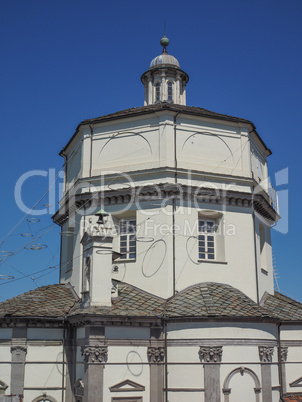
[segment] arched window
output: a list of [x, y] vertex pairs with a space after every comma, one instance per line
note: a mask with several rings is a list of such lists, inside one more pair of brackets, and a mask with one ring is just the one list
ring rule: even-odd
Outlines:
[[173, 84], [170, 80], [168, 83], [168, 101], [173, 101]]
[[160, 83], [157, 83], [155, 86], [155, 101], [160, 101]]
[[36, 398], [31, 402], [56, 402], [56, 400], [52, 397], [44, 393], [43, 395]]

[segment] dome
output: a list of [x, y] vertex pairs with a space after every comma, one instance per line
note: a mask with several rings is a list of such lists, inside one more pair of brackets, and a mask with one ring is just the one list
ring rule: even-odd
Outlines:
[[180, 67], [178, 60], [173, 56], [166, 53], [162, 53], [162, 54], [156, 57], [152, 60], [150, 64], [150, 68], [162, 65], [170, 65], [181, 68]]

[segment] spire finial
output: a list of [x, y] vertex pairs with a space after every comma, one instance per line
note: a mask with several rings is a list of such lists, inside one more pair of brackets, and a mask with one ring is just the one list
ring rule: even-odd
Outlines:
[[165, 34], [166, 32], [166, 22], [164, 22], [164, 35], [160, 41], [160, 43], [163, 47], [163, 53], [167, 53], [166, 47], [169, 45], [169, 40], [166, 36]]

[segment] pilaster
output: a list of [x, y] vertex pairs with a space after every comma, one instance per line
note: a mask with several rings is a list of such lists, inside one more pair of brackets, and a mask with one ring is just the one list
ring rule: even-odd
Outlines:
[[214, 347], [210, 346], [208, 347], [201, 346], [199, 352], [200, 360], [204, 362], [204, 371], [205, 401], [210, 402], [220, 402], [220, 364], [222, 356], [222, 347]]
[[27, 334], [27, 327], [16, 327], [13, 328], [11, 348], [11, 364], [12, 362], [11, 371], [11, 386], [10, 391], [12, 395], [23, 395], [24, 387], [24, 383], [25, 365], [27, 350], [26, 342]]
[[288, 347], [280, 347], [279, 353], [281, 365], [281, 373], [282, 389], [284, 395], [287, 391], [286, 372], [286, 364], [288, 352]]
[[[162, 346], [149, 346], [147, 352], [149, 362], [150, 366], [150, 402], [164, 402], [164, 372], [165, 352], [165, 348]], [[151, 336], [152, 338], [152, 331]]]
[[84, 402], [88, 402], [95, 401], [102, 402], [104, 401], [103, 396], [104, 368], [108, 358], [108, 349], [106, 345], [104, 345], [104, 327], [86, 327], [86, 343], [81, 350], [85, 363], [84, 390]]
[[271, 369], [271, 365], [274, 348], [272, 347], [259, 346], [259, 356], [261, 364], [262, 389], [263, 401], [268, 402], [272, 402], [272, 390]]

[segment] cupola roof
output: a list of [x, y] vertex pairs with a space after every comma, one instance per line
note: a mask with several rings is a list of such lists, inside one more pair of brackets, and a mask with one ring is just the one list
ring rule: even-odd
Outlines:
[[167, 53], [162, 53], [162, 54], [156, 57], [152, 60], [150, 64], [150, 68], [162, 65], [166, 65], [175, 66], [180, 68], [179, 62], [178, 61], [174, 56], [170, 55]]
[[164, 37], [160, 40], [160, 44], [164, 47], [163, 48], [162, 54], [156, 57], [152, 60], [150, 64], [150, 68], [164, 65], [177, 67], [180, 68], [180, 66], [178, 60], [173, 56], [168, 54], [167, 49], [166, 49], [169, 44], [169, 40], [164, 34]]

